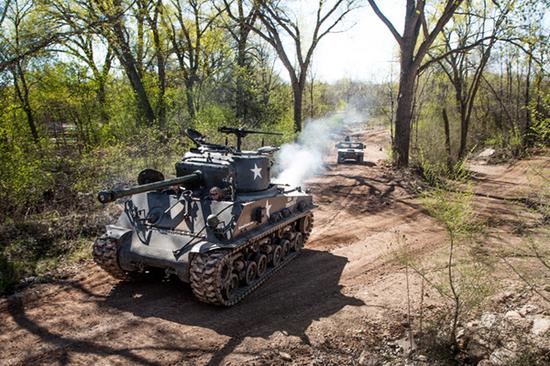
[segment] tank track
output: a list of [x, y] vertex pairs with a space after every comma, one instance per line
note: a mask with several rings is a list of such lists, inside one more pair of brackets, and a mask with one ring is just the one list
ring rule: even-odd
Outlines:
[[117, 241], [104, 235], [96, 239], [94, 243], [92, 252], [94, 261], [104, 270], [113, 277], [119, 279], [123, 279], [127, 278], [127, 273], [119, 266], [118, 259], [118, 245]]
[[[274, 274], [299, 255], [301, 249], [309, 237], [313, 224], [313, 214], [310, 213], [293, 221], [279, 225], [249, 241], [244, 245], [234, 249], [220, 250], [196, 254], [191, 261], [190, 274], [190, 283], [194, 294], [200, 301], [211, 304], [223, 306], [231, 306], [239, 302], [259, 287]], [[254, 262], [258, 265], [258, 257], [265, 254], [268, 261], [265, 271], [262, 276], [257, 276], [253, 281], [247, 282], [248, 266], [255, 267], [249, 263]], [[235, 284], [237, 280], [236, 286], [231, 289], [231, 295], [226, 293], [231, 283]], [[281, 259], [277, 260], [275, 255], [276, 251], [282, 251]], [[238, 270], [238, 262], [244, 262], [244, 277], [242, 268]], [[301, 241], [296, 249], [298, 234], [300, 234]], [[254, 260], [250, 255], [252, 251], [256, 254]], [[271, 246], [271, 252], [266, 252]], [[286, 244], [286, 254], [284, 249]]]

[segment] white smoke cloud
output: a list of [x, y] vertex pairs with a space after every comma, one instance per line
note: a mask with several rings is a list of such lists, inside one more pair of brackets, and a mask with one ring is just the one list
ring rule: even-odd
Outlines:
[[288, 184], [292, 186], [302, 186], [305, 180], [315, 175], [321, 174], [324, 169], [324, 157], [336, 141], [337, 135], [341, 133], [343, 129], [353, 124], [365, 122], [366, 118], [356, 111], [352, 109], [335, 113], [326, 117], [310, 121], [306, 123], [304, 128], [296, 141], [292, 143], [282, 145], [275, 157], [274, 175], [275, 175], [274, 181], [281, 184]]

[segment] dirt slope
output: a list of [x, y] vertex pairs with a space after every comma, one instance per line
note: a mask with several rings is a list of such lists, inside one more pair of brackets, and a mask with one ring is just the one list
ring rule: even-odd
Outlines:
[[[308, 182], [319, 206], [315, 213], [315, 229], [303, 254], [239, 305], [228, 309], [207, 306], [194, 300], [189, 286], [175, 281], [164, 282], [154, 278], [136, 282], [120, 282], [111, 278], [90, 262], [84, 263], [64, 280], [53, 283], [35, 285], [22, 292], [0, 301], [0, 365], [72, 364], [120, 365], [125, 364], [162, 365], [208, 365], [311, 364], [328, 365], [356, 364], [362, 349], [376, 350], [381, 342], [403, 337], [406, 305], [404, 269], [391, 259], [402, 242], [398, 237], [405, 235], [417, 256], [428, 254], [445, 244], [445, 235], [440, 225], [434, 220], [381, 162], [386, 157], [387, 133], [381, 130], [368, 130], [356, 136], [367, 144], [364, 165], [334, 164], [336, 154], [328, 165], [326, 174]], [[521, 172], [486, 169], [478, 177], [480, 190], [491, 190], [490, 182], [505, 181], [514, 186], [522, 176]], [[433, 296], [426, 299], [428, 310], [437, 300]]]

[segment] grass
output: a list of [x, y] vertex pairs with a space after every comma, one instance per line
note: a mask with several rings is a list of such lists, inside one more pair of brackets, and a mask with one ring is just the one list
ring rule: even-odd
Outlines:
[[[476, 316], [491, 303], [487, 301], [493, 294], [504, 290], [499, 283], [515, 283], [538, 299], [550, 303], [550, 288], [547, 281], [550, 275], [550, 230], [548, 215], [550, 196], [548, 181], [548, 168], [531, 166], [529, 170], [529, 187], [519, 194], [529, 198], [525, 203], [502, 201], [513, 220], [500, 216], [478, 217], [474, 208], [475, 198], [468, 188], [459, 192], [451, 191], [453, 186], [434, 180], [433, 188], [420, 195], [423, 207], [446, 228], [448, 238], [446, 247], [431, 253], [429, 257], [417, 258], [406, 249], [398, 255], [400, 262], [413, 270], [414, 274], [421, 277], [426, 286], [436, 290], [447, 305], [438, 320], [432, 313], [430, 322], [419, 319], [420, 324], [425, 323], [420, 342], [423, 351], [444, 363], [453, 360], [458, 348], [456, 332], [464, 322]], [[540, 349], [527, 338], [520, 345], [526, 352], [518, 352], [517, 365], [540, 364], [534, 361], [540, 359]], [[487, 223], [497, 220], [504, 223], [491, 226]]]
[[38, 215], [25, 219], [24, 222], [6, 222], [0, 225], [0, 294], [10, 293], [28, 281], [24, 279], [39, 279], [49, 277], [52, 272], [68, 264], [91, 258], [90, 243], [102, 226], [112, 219], [106, 215], [72, 215], [60, 217], [55, 220], [42, 218]]
[[[440, 222], [446, 230], [447, 238], [445, 246], [432, 252], [428, 258], [416, 258], [407, 246], [407, 238], [398, 238], [399, 241], [406, 241], [397, 255], [399, 262], [405, 265], [407, 269], [412, 269], [413, 274], [421, 277], [422, 284], [433, 289], [438, 293], [445, 304], [446, 309], [437, 323], [428, 326], [428, 331], [421, 341], [430, 348], [445, 349], [450, 353], [446, 357], [450, 356], [458, 350], [457, 341], [457, 331], [459, 326], [470, 314], [483, 305], [485, 301], [496, 289], [490, 280], [489, 269], [474, 255], [475, 251], [471, 250], [479, 237], [484, 231], [484, 227], [476, 216], [471, 204], [473, 197], [470, 191], [462, 192], [449, 192], [442, 188], [435, 188], [421, 194], [422, 205], [428, 210], [429, 214]], [[437, 335], [434, 339], [434, 333], [429, 331], [430, 327], [438, 330]], [[419, 324], [423, 324], [424, 320], [419, 318]], [[425, 303], [423, 297], [419, 303]], [[423, 315], [423, 308], [418, 311]], [[425, 292], [421, 290], [422, 297]]]

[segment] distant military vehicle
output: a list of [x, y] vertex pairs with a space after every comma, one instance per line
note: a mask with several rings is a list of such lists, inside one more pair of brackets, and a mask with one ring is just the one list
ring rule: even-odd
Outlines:
[[115, 224], [106, 226], [106, 233], [97, 239], [93, 246], [93, 256], [97, 264], [114, 277], [123, 278], [132, 273], [145, 271], [149, 268], [162, 268], [167, 275], [175, 275], [184, 282], [190, 283], [194, 295], [201, 301], [218, 305], [230, 306], [238, 302], [258, 287], [284, 265], [299, 254], [312, 229], [314, 204], [311, 196], [298, 187], [270, 183], [271, 156], [278, 148], [262, 147], [254, 151], [241, 151], [241, 141], [249, 134], [263, 132], [221, 127], [219, 132], [236, 135], [237, 147], [207, 143], [203, 135], [193, 130], [187, 130], [187, 135], [197, 145], [176, 164], [176, 178], [166, 180], [160, 172], [148, 169], [139, 174], [137, 186], [100, 192], [97, 199], [104, 204], [122, 197], [131, 196], [124, 204], [124, 211]]
[[360, 163], [364, 162], [364, 144], [356, 141], [352, 141], [350, 137], [346, 135], [345, 141], [336, 143], [336, 146], [338, 155], [337, 160], [338, 164], [351, 160]]

